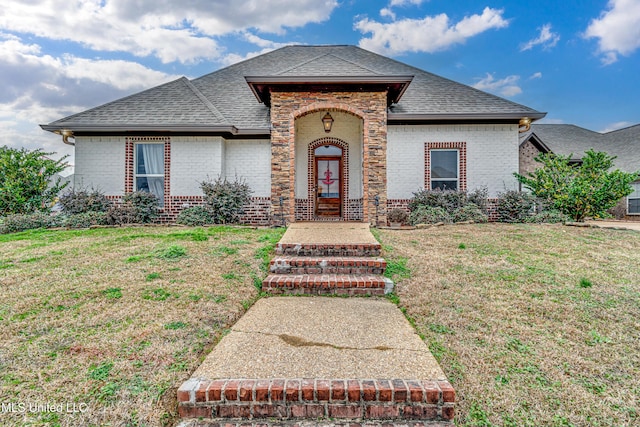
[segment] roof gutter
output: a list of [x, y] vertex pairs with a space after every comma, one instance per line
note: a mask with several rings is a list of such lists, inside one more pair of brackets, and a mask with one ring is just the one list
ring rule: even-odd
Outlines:
[[388, 121], [405, 122], [428, 121], [450, 121], [473, 120], [517, 120], [519, 125], [522, 119], [527, 118], [532, 121], [540, 119], [546, 116], [546, 113], [533, 111], [525, 113], [448, 113], [442, 114], [438, 113], [430, 114], [414, 114], [388, 113]]
[[63, 142], [70, 144], [65, 139], [65, 133], [68, 137], [74, 137], [75, 134], [92, 132], [101, 133], [157, 132], [180, 133], [227, 133], [240, 136], [245, 135], [270, 135], [270, 129], [266, 128], [241, 128], [231, 125], [217, 125], [213, 126], [201, 125], [92, 125], [88, 124], [78, 125], [59, 125], [49, 124], [40, 126], [43, 130], [52, 132], [63, 136]]

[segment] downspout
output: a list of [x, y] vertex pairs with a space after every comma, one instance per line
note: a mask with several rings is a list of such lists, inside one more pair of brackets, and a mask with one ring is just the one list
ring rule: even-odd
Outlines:
[[528, 117], [524, 117], [520, 119], [519, 123], [519, 127], [518, 129], [519, 133], [523, 133], [528, 131], [530, 129], [532, 120]]
[[[62, 142], [68, 145], [75, 146], [75, 138], [74, 133], [72, 130], [68, 129], [60, 129], [62, 130], [57, 130], [53, 132], [56, 133], [62, 136]], [[68, 140], [70, 139], [68, 138], [73, 138], [73, 142]]]

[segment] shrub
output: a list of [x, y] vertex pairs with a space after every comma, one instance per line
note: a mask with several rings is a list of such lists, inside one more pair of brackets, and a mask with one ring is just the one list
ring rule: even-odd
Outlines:
[[190, 226], [200, 226], [213, 223], [213, 216], [209, 210], [204, 206], [193, 206], [185, 209], [180, 212], [175, 223]]
[[632, 193], [633, 189], [630, 184], [638, 178], [638, 174], [622, 172], [618, 169], [613, 170], [615, 157], [609, 155], [604, 152], [597, 152], [591, 149], [586, 151], [581, 164], [577, 166], [572, 165], [570, 156], [565, 156], [549, 154], [542, 154], [536, 157], [536, 161], [541, 162], [542, 166], [526, 176], [515, 174], [516, 178], [537, 196], [546, 201], [554, 208], [568, 215], [575, 221], [582, 221], [588, 217], [605, 217], [607, 210], [615, 207], [620, 199]]
[[531, 216], [534, 209], [536, 200], [535, 197], [528, 193], [510, 190], [498, 195], [499, 197], [497, 208], [498, 220], [502, 222], [514, 223], [519, 222], [523, 222], [530, 216]]
[[387, 218], [390, 223], [400, 223], [402, 224], [407, 222], [409, 216], [407, 212], [403, 209], [398, 208], [394, 208], [388, 213]]
[[128, 204], [129, 205], [114, 205], [107, 211], [106, 216], [106, 220], [107, 224], [112, 225], [120, 225], [136, 223], [136, 211], [132, 205]]
[[229, 181], [225, 178], [219, 177], [214, 181], [203, 181], [200, 185], [205, 197], [205, 202], [208, 209], [212, 216], [213, 222], [217, 224], [238, 223], [246, 205], [250, 202], [251, 188], [242, 180]]
[[478, 223], [484, 223], [488, 221], [488, 217], [477, 205], [473, 203], [470, 203], [458, 209], [453, 213], [452, 218], [453, 222], [472, 221]]
[[570, 220], [568, 216], [559, 211], [551, 209], [552, 210], [544, 210], [532, 216], [527, 217], [524, 222], [531, 223], [563, 223]]
[[64, 217], [64, 226], [71, 228], [88, 228], [95, 225], [107, 225], [107, 212], [95, 212], [89, 211], [87, 212], [80, 213], [73, 215], [71, 215]]
[[608, 210], [607, 209], [607, 214], [612, 217], [618, 220], [620, 220], [624, 219], [627, 213], [627, 199], [623, 198], [613, 207]]
[[440, 207], [450, 214], [459, 208], [467, 204], [467, 197], [466, 192], [462, 191], [448, 190], [431, 190], [423, 189], [414, 193], [414, 196], [409, 204], [409, 208], [412, 212], [420, 206]]
[[62, 208], [62, 212], [69, 215], [79, 214], [89, 212], [105, 212], [110, 208], [111, 203], [101, 191], [94, 189], [72, 189], [59, 197], [59, 202]]
[[126, 194], [123, 198], [123, 206], [130, 206], [133, 210], [135, 216], [135, 220], [131, 222], [140, 223], [150, 223], [158, 217], [158, 198], [152, 193], [145, 191], [137, 191]]
[[476, 205], [482, 213], [487, 213], [487, 202], [489, 193], [487, 187], [478, 188], [467, 194], [467, 201]]
[[421, 224], [432, 224], [441, 222], [448, 223], [452, 223], [452, 218], [450, 214], [443, 208], [438, 206], [419, 206], [410, 213], [409, 220], [410, 224], [414, 225]]
[[58, 174], [67, 167], [66, 155], [59, 160], [52, 160], [49, 156], [56, 154], [45, 152], [40, 149], [30, 151], [25, 148], [17, 149], [4, 146], [0, 148], [0, 199], [0, 215], [21, 214], [25, 215], [38, 211], [49, 212], [58, 194], [66, 187], [67, 183], [63, 183]]
[[56, 227], [61, 225], [61, 221], [60, 217], [56, 217], [42, 212], [37, 212], [32, 214], [18, 214], [6, 216], [3, 223], [0, 227], [0, 232], [3, 234], [41, 228], [47, 228]]

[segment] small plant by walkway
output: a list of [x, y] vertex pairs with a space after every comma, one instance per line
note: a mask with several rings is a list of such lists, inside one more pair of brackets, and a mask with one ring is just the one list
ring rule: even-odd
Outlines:
[[[65, 231], [39, 230], [0, 236], [0, 284], [3, 296], [0, 307], [0, 402], [13, 405], [15, 411], [3, 410], [0, 414], [0, 426], [112, 425], [173, 425], [176, 417], [176, 389], [193, 371], [215, 343], [258, 297], [260, 284], [266, 274], [264, 264], [282, 234], [282, 230], [231, 227], [187, 228], [148, 227]], [[29, 410], [30, 405], [64, 405], [64, 411]], [[67, 413], [67, 405], [77, 412]]]
[[449, 378], [457, 393], [456, 426], [628, 426], [640, 424], [640, 341], [638, 337], [638, 320], [640, 316], [640, 232], [543, 225], [477, 224], [443, 227], [407, 232], [379, 231], [379, 239], [397, 260], [406, 258], [411, 274], [400, 281], [396, 289], [396, 301], [412, 321]]

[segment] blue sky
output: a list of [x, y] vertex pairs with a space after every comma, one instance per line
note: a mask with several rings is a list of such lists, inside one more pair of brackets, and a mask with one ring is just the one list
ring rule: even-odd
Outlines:
[[43, 149], [73, 158], [73, 148], [62, 144], [60, 137], [41, 130], [37, 126], [183, 76], [194, 78], [233, 63], [290, 44], [354, 44], [420, 68], [548, 113], [543, 123], [571, 123], [596, 131], [606, 131], [640, 123], [640, 0], [545, 0], [531, 1], [479, 0], [186, 0], [179, 2], [168, 0], [8, 0], [0, 11], [0, 145]]

